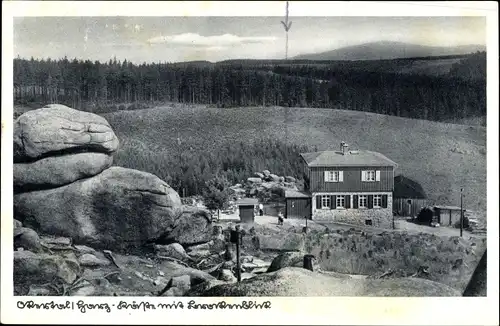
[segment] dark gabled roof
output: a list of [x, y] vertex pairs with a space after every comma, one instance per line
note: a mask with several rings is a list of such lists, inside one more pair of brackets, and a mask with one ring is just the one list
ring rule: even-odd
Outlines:
[[339, 151], [325, 151], [305, 153], [300, 154], [308, 165], [308, 166], [312, 167], [345, 166], [392, 166], [397, 167], [398, 164], [378, 152], [360, 150], [358, 151], [349, 151], [344, 154]]

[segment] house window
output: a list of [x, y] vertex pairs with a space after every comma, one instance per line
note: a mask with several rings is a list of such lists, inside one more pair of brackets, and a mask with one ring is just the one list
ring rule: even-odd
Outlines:
[[337, 196], [336, 199], [336, 208], [345, 208], [345, 198], [342, 194], [341, 196]]
[[330, 208], [330, 196], [328, 195], [323, 195], [322, 198], [321, 202], [322, 204], [322, 208]]
[[365, 170], [367, 171], [362, 171], [361, 177], [362, 181], [369, 182], [380, 181], [380, 171], [370, 170]]
[[367, 208], [368, 206], [368, 202], [367, 195], [360, 195], [359, 198], [359, 208]]
[[343, 182], [343, 171], [325, 171], [325, 182]]
[[382, 204], [382, 195], [374, 195], [373, 198], [373, 207], [376, 208], [381, 208]]

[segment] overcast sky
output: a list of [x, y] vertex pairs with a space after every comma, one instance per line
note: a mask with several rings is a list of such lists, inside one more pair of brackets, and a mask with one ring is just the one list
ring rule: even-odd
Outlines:
[[[14, 19], [14, 55], [26, 58], [59, 58], [63, 57], [107, 61], [114, 57], [121, 60], [126, 59], [136, 63], [165, 61], [172, 62], [198, 60], [219, 61], [227, 59], [246, 58], [284, 58], [285, 33], [279, 17], [116, 17], [27, 17]], [[434, 46], [449, 46], [471, 44], [486, 45], [486, 19], [482, 17], [291, 17], [292, 27], [289, 33], [289, 56], [330, 50], [341, 47], [375, 41], [395, 41]]]

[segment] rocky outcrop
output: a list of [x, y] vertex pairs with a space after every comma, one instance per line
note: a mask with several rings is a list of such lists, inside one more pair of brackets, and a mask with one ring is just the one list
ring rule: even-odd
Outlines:
[[29, 111], [20, 116], [14, 123], [14, 163], [36, 160], [45, 156], [68, 152], [89, 151], [108, 153], [115, 152], [118, 148], [119, 143], [117, 138], [106, 119], [98, 115], [73, 109], [63, 105], [53, 104], [40, 109]]
[[[14, 213], [19, 222], [41, 233], [71, 238], [77, 244], [85, 244], [99, 248], [118, 250], [132, 248], [157, 240], [164, 244], [175, 243], [190, 245], [206, 242], [211, 239], [212, 228], [210, 214], [204, 210], [183, 208], [178, 193], [162, 180], [150, 173], [119, 167], [111, 167], [113, 160], [112, 155], [118, 148], [119, 142], [107, 120], [96, 114], [75, 110], [63, 105], [53, 104], [40, 109], [27, 112], [16, 119], [14, 137]], [[18, 243], [27, 241], [28, 233], [17, 237]], [[30, 245], [30, 249], [39, 250]]]
[[14, 186], [18, 192], [25, 190], [53, 188], [68, 184], [78, 180], [96, 175], [100, 173], [111, 166], [113, 161], [112, 156], [102, 153], [92, 153], [80, 153], [43, 158], [34, 162], [24, 163], [15, 163], [13, 171]]
[[170, 228], [166, 231], [158, 242], [167, 244], [176, 242], [184, 246], [194, 245], [207, 242], [211, 240], [213, 232], [211, 217], [208, 211], [199, 208], [189, 207], [186, 206], [181, 208]]
[[381, 279], [350, 279], [338, 278], [296, 267], [288, 267], [272, 273], [266, 273], [244, 280], [239, 284], [224, 284], [216, 285], [208, 289], [190, 292], [189, 296], [206, 296], [210, 297], [227, 296], [237, 296], [254, 297], [267, 296], [271, 297], [278, 296], [364, 296], [376, 297], [383, 296], [388, 297], [399, 296], [403, 297], [444, 296], [460, 296], [459, 292], [443, 284], [423, 279], [415, 278]]
[[173, 244], [165, 245], [155, 245], [154, 248], [156, 252], [156, 254], [160, 256], [173, 258], [177, 260], [184, 261], [191, 261], [192, 259], [185, 251], [183, 247], [178, 243], [171, 243]]
[[32, 226], [41, 232], [56, 235], [71, 237], [77, 242], [118, 249], [130, 246], [136, 246], [159, 237], [167, 230], [173, 226], [181, 205], [179, 195], [167, 184], [155, 176], [145, 172], [118, 167], [112, 167], [93, 177], [75, 182], [65, 186], [51, 189], [22, 193], [14, 195], [14, 210], [17, 217], [26, 225]]
[[23, 287], [23, 285], [29, 287], [30, 284], [42, 284], [55, 281], [56, 282], [62, 282], [65, 284], [70, 284], [74, 282], [81, 273], [80, 267], [77, 261], [56, 255], [52, 255], [41, 253], [36, 253], [26, 250], [14, 252], [14, 277], [15, 283]]
[[275, 258], [274, 259], [271, 264], [267, 270], [267, 272], [274, 272], [283, 268], [290, 267], [302, 267], [303, 265], [304, 254], [299, 252], [286, 252], [282, 253]]

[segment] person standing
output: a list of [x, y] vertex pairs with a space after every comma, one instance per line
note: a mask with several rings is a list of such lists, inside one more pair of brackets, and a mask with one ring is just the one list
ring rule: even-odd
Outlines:
[[263, 216], [264, 211], [264, 207], [262, 203], [260, 203], [259, 206], [259, 215], [262, 216]]

